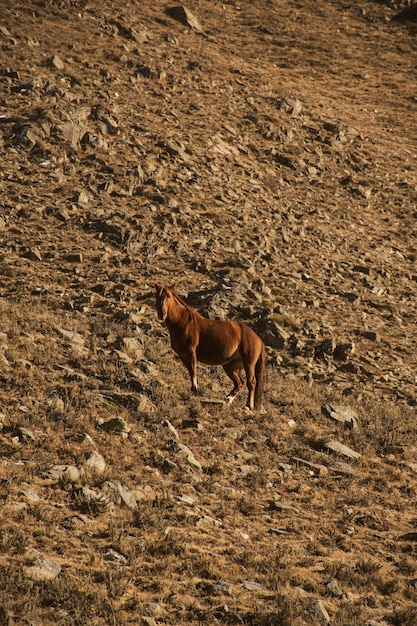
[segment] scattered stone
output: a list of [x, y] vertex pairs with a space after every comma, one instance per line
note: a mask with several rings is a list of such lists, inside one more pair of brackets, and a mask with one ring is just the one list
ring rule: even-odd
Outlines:
[[64, 122], [59, 125], [59, 129], [61, 133], [62, 137], [73, 149], [77, 149], [79, 145], [81, 138], [84, 134], [84, 130], [79, 124], [72, 122]]
[[40, 499], [34, 488], [29, 484], [27, 483], [22, 483], [20, 486], [20, 493], [22, 493], [27, 499], [31, 504], [36, 503], [40, 501]]
[[293, 511], [298, 513], [299, 511], [297, 508], [279, 501], [277, 500], [271, 500], [267, 503], [269, 504], [269, 509], [271, 510], [286, 511]]
[[330, 472], [331, 471], [332, 471], [337, 474], [342, 475], [353, 477], [356, 476], [356, 472], [349, 464], [342, 461], [338, 461], [329, 467]]
[[360, 458], [360, 454], [350, 448], [339, 442], [335, 440], [332, 440], [325, 444], [325, 448], [331, 451], [339, 454], [353, 460], [357, 460]]
[[18, 427], [17, 430], [17, 435], [18, 437], [20, 442], [25, 443], [31, 442], [35, 441], [35, 437], [32, 431], [24, 427]]
[[140, 360], [144, 358], [143, 347], [141, 343], [138, 339], [131, 337], [124, 337], [121, 343], [121, 349], [135, 361]]
[[43, 474], [43, 478], [58, 481], [63, 481], [76, 484], [80, 482], [81, 475], [80, 471], [77, 467], [70, 465], [57, 465], [52, 468]]
[[81, 434], [77, 436], [77, 441], [85, 446], [90, 445], [95, 448], [96, 446], [95, 442], [94, 441], [90, 435], [86, 433]]
[[329, 581], [326, 585], [326, 589], [329, 591], [332, 596], [337, 597], [343, 597], [345, 595], [343, 591], [340, 587], [338, 583], [335, 579]]
[[90, 197], [88, 193], [84, 190], [82, 190], [77, 194], [76, 198], [76, 202], [82, 206], [85, 207], [89, 205], [90, 203]]
[[63, 70], [65, 66], [63, 62], [59, 56], [57, 55], [53, 55], [49, 60], [48, 62], [50, 66], [54, 67], [54, 68], [59, 70]]
[[332, 419], [338, 422], [349, 426], [350, 428], [355, 429], [358, 427], [358, 414], [348, 407], [336, 405], [325, 404], [322, 408], [323, 412]]
[[179, 454], [185, 457], [186, 460], [191, 467], [202, 471], [202, 465], [198, 462], [193, 453], [188, 446], [177, 441], [172, 441], [171, 447]]
[[103, 492], [105, 493], [114, 504], [120, 505], [123, 503], [130, 509], [136, 509], [137, 503], [132, 491], [118, 480], [110, 480], [104, 482], [101, 487]]
[[75, 346], [82, 348], [84, 347], [84, 340], [80, 334], [75, 331], [71, 331], [57, 327], [57, 331], [70, 345]]
[[306, 610], [306, 617], [311, 623], [318, 622], [321, 624], [329, 624], [331, 621], [330, 617], [326, 609], [323, 604], [320, 600], [315, 600], [317, 601], [312, 602]]
[[280, 349], [284, 348], [287, 344], [290, 336], [290, 334], [286, 331], [274, 321], [270, 320], [267, 325], [266, 329], [262, 332], [262, 339], [266, 345], [276, 349]]
[[202, 28], [198, 20], [191, 11], [187, 8], [181, 5], [172, 7], [166, 9], [166, 13], [171, 17], [175, 19], [184, 25], [186, 25], [198, 32], [202, 32]]
[[265, 588], [260, 584], [256, 582], [252, 581], [245, 580], [242, 585], [246, 590], [254, 592], [259, 591], [265, 591]]
[[203, 429], [203, 425], [199, 420], [195, 419], [183, 419], [181, 423], [181, 429], [185, 430], [189, 429], [193, 429], [198, 431], [202, 431]]
[[361, 333], [362, 336], [370, 341], [376, 342], [380, 342], [381, 340], [381, 338], [378, 332], [374, 331], [368, 331], [366, 330]]
[[24, 572], [27, 577], [35, 581], [50, 581], [56, 578], [61, 573], [61, 566], [56, 560], [46, 557], [36, 550], [32, 549], [26, 555], [27, 559], [33, 564], [24, 567]]
[[164, 419], [164, 424], [168, 429], [177, 441], [179, 441], [180, 438], [178, 433], [176, 429], [167, 418], [165, 421]]
[[221, 521], [212, 517], [207, 515], [204, 515], [200, 518], [199, 518], [196, 524], [197, 527], [220, 527], [223, 525]]
[[100, 474], [104, 472], [106, 468], [106, 463], [103, 456], [94, 450], [90, 452], [87, 452], [86, 457], [85, 467], [95, 472]]
[[226, 404], [226, 401], [221, 399], [208, 397], [200, 397], [199, 399], [201, 403], [206, 404], [217, 404], [221, 405]]
[[328, 475], [328, 468], [321, 464], [316, 464], [298, 457], [292, 457], [292, 460], [296, 463], [301, 465], [307, 468], [312, 474], [324, 477]]
[[28, 249], [23, 255], [24, 258], [34, 261], [42, 261], [43, 257], [39, 247], [35, 246], [35, 247]]
[[118, 416], [113, 418], [99, 425], [99, 428], [110, 434], [121, 434], [130, 432], [130, 428], [122, 417]]
[[110, 548], [104, 553], [103, 557], [105, 561], [122, 564], [126, 564], [127, 563], [127, 559], [121, 554], [112, 548]]
[[86, 486], [80, 488], [74, 489], [72, 494], [75, 502], [82, 512], [94, 516], [106, 513], [112, 512], [113, 508], [113, 505], [110, 499], [106, 494], [98, 492]]
[[240, 466], [239, 465], [238, 470], [240, 475], [244, 477], [248, 476], [248, 475], [257, 473], [259, 470], [259, 466], [255, 465], [248, 464], [244, 464]]

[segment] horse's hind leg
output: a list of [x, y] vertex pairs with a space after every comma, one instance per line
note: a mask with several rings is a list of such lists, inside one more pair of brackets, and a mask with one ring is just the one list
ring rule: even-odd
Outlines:
[[236, 396], [239, 392], [244, 384], [244, 382], [240, 373], [240, 367], [236, 369], [236, 364], [227, 364], [223, 366], [224, 369], [229, 378], [234, 382], [234, 386], [230, 393], [226, 397], [229, 403], [233, 402]]
[[255, 366], [255, 362], [249, 362], [245, 364], [246, 382], [248, 390], [248, 398], [246, 408], [250, 410], [254, 410], [255, 406], [255, 391], [256, 385]]

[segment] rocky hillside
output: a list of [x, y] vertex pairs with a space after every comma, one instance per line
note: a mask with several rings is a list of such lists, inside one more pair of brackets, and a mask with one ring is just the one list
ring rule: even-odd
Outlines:
[[[415, 309], [417, 290], [416, 65], [415, 12], [409, 2], [371, 1], [191, 0], [186, 4], [139, 1], [5, 0], [0, 16], [0, 316], [0, 622], [9, 625], [245, 624], [253, 626], [300, 626], [304, 624], [414, 626], [417, 622], [416, 508], [417, 470], [416, 382], [417, 348]], [[267, 378], [262, 414], [247, 415], [243, 396], [231, 407], [222, 402], [230, 386], [221, 369], [199, 367], [200, 396], [191, 397], [187, 374], [171, 350], [166, 328], [155, 318], [153, 282], [175, 284], [177, 291], [206, 316], [245, 320], [267, 343]]]

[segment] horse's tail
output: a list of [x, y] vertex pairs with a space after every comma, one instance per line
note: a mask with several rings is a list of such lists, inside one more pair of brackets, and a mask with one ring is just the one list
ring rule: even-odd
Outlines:
[[264, 386], [265, 374], [266, 355], [265, 348], [264, 344], [262, 342], [262, 348], [259, 356], [255, 366], [255, 373], [256, 381], [254, 401], [254, 407], [256, 411], [260, 410], [261, 406], [261, 400]]

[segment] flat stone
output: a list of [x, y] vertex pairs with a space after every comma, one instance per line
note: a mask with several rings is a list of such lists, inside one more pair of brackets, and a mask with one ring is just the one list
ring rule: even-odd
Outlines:
[[305, 467], [315, 474], [323, 477], [328, 475], [328, 471], [327, 467], [321, 464], [317, 464], [303, 459], [298, 457], [292, 457], [292, 460], [296, 463]]
[[335, 440], [332, 440], [325, 444], [325, 448], [331, 451], [342, 455], [350, 459], [357, 460], [360, 458], [360, 454], [347, 446]]
[[56, 578], [60, 573], [62, 568], [59, 563], [53, 559], [44, 556], [36, 550], [31, 550], [26, 554], [27, 558], [33, 562], [33, 564], [24, 568], [25, 575], [29, 578], [36, 581], [50, 581]]

